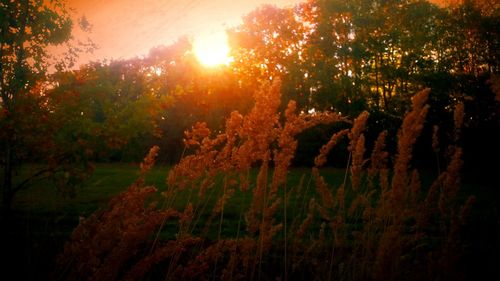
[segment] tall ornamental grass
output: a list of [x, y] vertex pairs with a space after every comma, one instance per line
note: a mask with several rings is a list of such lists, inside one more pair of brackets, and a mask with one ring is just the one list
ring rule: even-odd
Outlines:
[[[365, 111], [352, 121], [329, 111], [312, 114], [297, 113], [295, 102], [289, 102], [284, 113], [280, 114], [280, 85], [278, 81], [265, 85], [256, 92], [254, 107], [246, 116], [234, 111], [228, 118], [223, 133], [214, 133], [203, 123], [198, 123], [185, 133], [185, 155], [170, 171], [167, 178], [167, 189], [160, 193], [156, 188], [145, 184], [144, 176], [153, 165], [158, 148], [153, 147], [141, 165], [141, 175], [129, 189], [112, 199], [108, 205], [80, 223], [65, 246], [54, 275], [57, 280], [461, 280], [460, 255], [463, 248], [459, 233], [474, 200], [472, 196], [462, 204], [456, 201], [460, 183], [461, 148], [453, 144], [441, 150], [436, 127], [432, 142], [435, 154], [446, 153], [448, 159], [431, 186], [422, 186], [419, 171], [412, 167], [413, 147], [423, 128], [429, 107], [426, 103], [430, 90], [424, 90], [413, 97], [411, 110], [405, 116], [397, 137], [397, 153], [391, 156], [386, 150], [387, 131], [380, 132], [373, 145], [367, 146], [364, 134], [369, 114]], [[288, 180], [292, 160], [297, 149], [297, 136], [309, 128], [339, 122], [351, 124], [351, 129], [337, 130], [319, 151], [311, 171], [298, 183], [291, 185]], [[331, 185], [323, 175], [328, 154], [341, 141], [348, 141], [349, 158], [346, 173], [339, 185]], [[459, 104], [455, 113], [455, 142], [459, 139], [463, 116], [463, 105]]]

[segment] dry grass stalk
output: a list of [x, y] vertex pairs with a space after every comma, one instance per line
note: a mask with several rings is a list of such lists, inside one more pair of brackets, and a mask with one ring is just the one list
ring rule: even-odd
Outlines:
[[375, 142], [370, 159], [370, 166], [368, 169], [368, 182], [371, 184], [376, 182], [376, 176], [381, 174], [383, 170], [387, 170], [387, 160], [389, 153], [383, 149], [385, 149], [385, 140], [388, 134], [387, 130], [383, 130], [378, 136]]
[[316, 189], [318, 193], [321, 198], [322, 206], [328, 209], [333, 209], [335, 204], [334, 198], [328, 186], [323, 177], [319, 174], [319, 171], [315, 166], [312, 170], [313, 177], [315, 181], [316, 185]]
[[[280, 81], [264, 86], [256, 92], [256, 105], [246, 116], [234, 111], [227, 120], [225, 132], [214, 136], [204, 123], [197, 123], [186, 133], [185, 146], [192, 154], [185, 157], [169, 172], [166, 209], [144, 204], [157, 191], [151, 187], [144, 187], [144, 176], [154, 163], [158, 148], [152, 149], [141, 166], [141, 176], [131, 188], [112, 200], [108, 208], [97, 213], [82, 223], [75, 231], [60, 260], [61, 268], [69, 268], [63, 276], [69, 280], [138, 280], [161, 264], [164, 280], [205, 280], [209, 279], [244, 280], [269, 274], [271, 279], [281, 278], [282, 272], [273, 272], [273, 256], [287, 249], [287, 237], [293, 237], [291, 257], [285, 251], [284, 264], [285, 277], [290, 267], [292, 273], [319, 278], [327, 277], [351, 280], [397, 280], [412, 274], [418, 279], [433, 279], [439, 275], [439, 270], [430, 266], [434, 263], [450, 270], [456, 267], [457, 261], [453, 255], [460, 252], [459, 228], [465, 221], [474, 199], [470, 198], [460, 210], [455, 203], [460, 182], [461, 148], [452, 147], [448, 166], [423, 197], [419, 173], [411, 168], [412, 148], [423, 127], [428, 108], [425, 103], [430, 90], [425, 90], [414, 96], [412, 109], [405, 117], [398, 136], [398, 146], [393, 171], [387, 166], [389, 155], [385, 148], [387, 131], [379, 133], [371, 153], [369, 168], [365, 167], [365, 130], [368, 113], [361, 113], [350, 130], [342, 130], [334, 134], [321, 149], [311, 173], [318, 198], [311, 198], [307, 188], [302, 192], [302, 183], [295, 189], [285, 190], [292, 159], [296, 152], [298, 134], [316, 125], [348, 121], [335, 114], [321, 112], [313, 116], [297, 114], [295, 102], [289, 103], [285, 112], [285, 123], [280, 122]], [[348, 151], [351, 155], [351, 188], [342, 185], [335, 190], [319, 172], [332, 148], [346, 134], [350, 139]], [[240, 226], [236, 239], [222, 236], [222, 226], [225, 219], [224, 209], [239, 186], [240, 191], [251, 193], [252, 198], [248, 208], [241, 211], [245, 218], [246, 230], [240, 237]], [[300, 206], [289, 202], [309, 202], [309, 206], [292, 211], [300, 214], [291, 227], [287, 227], [286, 214], [284, 220], [280, 220], [278, 211], [283, 201], [279, 197], [280, 192], [284, 193], [286, 206]], [[164, 241], [151, 241], [151, 236], [165, 225], [165, 220], [173, 221], [178, 230], [174, 237]], [[185, 190], [198, 195], [197, 201], [189, 200], [182, 211], [170, 207], [176, 194]], [[437, 243], [423, 254], [418, 245], [425, 243], [425, 237], [432, 235]], [[209, 228], [219, 215], [217, 239], [208, 239]], [[206, 230], [198, 234], [193, 232], [202, 217], [207, 217]], [[222, 194], [213, 200], [216, 205], [209, 205], [210, 194], [216, 194], [216, 186], [223, 187]], [[459, 117], [461, 108], [457, 107], [455, 122], [458, 128], [463, 123]], [[250, 176], [251, 169], [258, 165], [259, 172], [256, 178]], [[284, 230], [285, 243], [280, 243], [278, 234]], [[433, 148], [438, 151], [437, 137], [433, 137]], [[415, 257], [416, 262], [408, 262], [407, 256]], [[389, 187], [389, 175], [393, 172], [392, 183]], [[362, 176], [366, 169], [367, 175], [366, 182]], [[439, 232], [434, 234], [437, 220]]]
[[332, 135], [331, 139], [326, 143], [328, 144], [323, 145], [320, 150], [320, 154], [315, 158], [314, 162], [316, 167], [319, 168], [325, 165], [327, 161], [327, 156], [333, 147], [346, 135], [351, 131], [348, 129], [344, 129]]
[[365, 152], [365, 139], [363, 134], [361, 134], [358, 139], [354, 150], [352, 153], [352, 162], [350, 171], [351, 173], [351, 182], [352, 182], [351, 186], [354, 191], [358, 190], [361, 183], [361, 176], [363, 166], [365, 163], [365, 161], [363, 157]]
[[357, 146], [357, 142], [360, 136], [365, 129], [367, 120], [368, 120], [369, 114], [367, 111], [363, 111], [355, 120], [353, 126], [348, 135], [350, 142], [348, 149], [352, 154]]
[[397, 153], [394, 168], [394, 175], [392, 179], [392, 195], [395, 202], [401, 202], [403, 198], [408, 181], [408, 171], [412, 154], [412, 148], [423, 128], [426, 115], [428, 111], [428, 105], [425, 104], [431, 89], [426, 89], [415, 95], [412, 100], [412, 109], [405, 117], [398, 135], [398, 140]]

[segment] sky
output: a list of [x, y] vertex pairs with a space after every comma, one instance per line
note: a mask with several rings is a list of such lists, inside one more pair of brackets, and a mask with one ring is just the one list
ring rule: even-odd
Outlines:
[[[239, 24], [243, 15], [247, 14], [257, 7], [263, 4], [271, 4], [280, 7], [290, 7], [304, 0], [67, 0], [68, 6], [74, 10], [75, 20], [84, 15], [92, 26], [91, 32], [83, 35], [90, 38], [100, 47], [91, 54], [82, 54], [79, 59], [78, 64], [99, 60], [124, 59], [143, 56], [147, 54], [151, 48], [162, 45], [168, 46], [184, 35], [195, 37], [200, 34], [214, 33]], [[74, 34], [78, 39], [82, 34], [78, 32]]]

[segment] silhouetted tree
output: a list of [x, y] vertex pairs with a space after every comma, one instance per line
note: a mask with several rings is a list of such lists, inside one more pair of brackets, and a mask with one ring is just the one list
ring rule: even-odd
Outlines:
[[[57, 171], [65, 171], [57, 174], [60, 182], [71, 183], [80, 177], [81, 169], [77, 169], [71, 164], [76, 156], [71, 149], [56, 148], [50, 137], [54, 129], [50, 108], [46, 106], [47, 98], [43, 93], [47, 87], [45, 80], [49, 67], [50, 56], [47, 51], [47, 47], [65, 43], [70, 39], [73, 24], [63, 1], [42, 1], [23, 0], [19, 1], [1, 1], [0, 6], [0, 122], [0, 164], [2, 168], [2, 206], [6, 209], [10, 208], [15, 193], [23, 188], [27, 187], [32, 180], [50, 175], [55, 176]], [[14, 171], [27, 161], [36, 161], [40, 159], [44, 159], [43, 167], [22, 178], [14, 178]], [[64, 66], [64, 61], [60, 61], [59, 67]], [[71, 56], [64, 58], [71, 60]]]

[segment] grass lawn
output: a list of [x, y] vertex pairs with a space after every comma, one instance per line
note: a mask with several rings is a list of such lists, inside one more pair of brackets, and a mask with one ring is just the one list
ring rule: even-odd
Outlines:
[[[51, 280], [50, 275], [57, 255], [62, 249], [64, 243], [78, 223], [80, 216], [86, 217], [99, 208], [105, 206], [111, 197], [125, 190], [138, 176], [139, 166], [132, 164], [97, 164], [95, 171], [82, 187], [77, 189], [77, 196], [72, 198], [64, 197], [59, 194], [53, 184], [46, 182], [41, 182], [17, 194], [13, 206], [14, 211], [10, 220], [1, 222], [6, 227], [2, 229], [2, 252], [6, 274], [18, 280]], [[499, 190], [487, 183], [475, 184], [473, 177], [465, 178], [470, 181], [463, 184], [464, 195], [475, 194], [478, 199], [472, 214], [471, 224], [474, 231], [465, 234], [474, 241], [470, 246], [470, 262], [475, 264], [486, 272], [495, 268], [494, 260], [498, 258], [495, 249], [499, 248], [499, 231], [498, 216]], [[295, 219], [302, 220], [309, 200], [314, 193], [313, 187], [307, 184], [310, 179], [310, 168], [293, 168], [289, 174], [287, 188], [293, 192], [297, 192], [299, 196], [293, 196], [288, 203], [288, 222], [289, 226]], [[238, 226], [243, 227], [242, 215], [251, 201], [251, 192], [236, 191], [225, 207], [222, 235], [235, 237], [239, 231]], [[146, 183], [155, 186], [161, 191], [166, 189], [166, 179], [169, 167], [154, 167], [147, 176]], [[331, 186], [339, 186], [344, 179], [344, 170], [327, 168], [323, 170], [322, 174]], [[201, 228], [209, 213], [215, 200], [222, 192], [219, 187], [208, 191], [210, 198], [205, 214], [199, 218]], [[186, 205], [188, 193], [178, 196], [174, 205], [181, 207]], [[430, 173], [423, 176], [423, 183], [433, 181]], [[215, 232], [210, 232], [209, 236], [216, 236]], [[277, 215], [282, 217], [282, 208]], [[304, 183], [300, 186], [301, 178]], [[496, 220], [497, 224], [491, 223]]]
[[[2, 254], [8, 262], [3, 264], [9, 275], [15, 274], [17, 280], [40, 280], [49, 279], [57, 254], [61, 252], [64, 243], [78, 223], [81, 217], [86, 217], [99, 208], [106, 206], [110, 198], [125, 190], [137, 179], [140, 167], [136, 164], [118, 164], [97, 164], [94, 172], [82, 187], [78, 187], [75, 198], [66, 197], [59, 194], [54, 184], [47, 181], [38, 182], [17, 194], [13, 203], [13, 211], [9, 220], [2, 222], [5, 227], [2, 231], [3, 240]], [[251, 192], [236, 191], [233, 196], [225, 207], [222, 235], [227, 236], [236, 236], [242, 213], [251, 201]], [[166, 190], [166, 180], [169, 169], [166, 165], [152, 168], [146, 178], [146, 184], [155, 186], [161, 191]], [[202, 228], [216, 199], [222, 191], [217, 188], [207, 191], [209, 199], [204, 215], [200, 217], [198, 227]], [[289, 175], [289, 186], [296, 188], [304, 174], [310, 175], [310, 169], [304, 168], [296, 168]], [[328, 169], [325, 177], [337, 185], [343, 181], [344, 175], [343, 170]], [[291, 202], [292, 210], [304, 209], [302, 205], [307, 206], [308, 198], [302, 198]], [[181, 208], [185, 205], [189, 195], [187, 191], [175, 199], [174, 205]], [[304, 187], [301, 192], [311, 193], [313, 189]], [[290, 217], [296, 216], [295, 211], [291, 211]], [[209, 236], [215, 236], [214, 227]], [[305, 175], [304, 181], [310, 179]], [[257, 169], [252, 176], [257, 174]], [[203, 202], [199, 202], [201, 208]]]
[[[128, 164], [98, 164], [92, 176], [85, 182], [84, 186], [78, 188], [76, 196], [72, 198], [59, 194], [53, 183], [46, 181], [38, 182], [25, 190], [20, 191], [16, 196], [13, 203], [13, 211], [9, 220], [2, 218], [2, 249], [3, 258], [6, 262], [2, 264], [6, 273], [16, 279], [3, 279], [7, 280], [50, 280], [50, 274], [52, 270], [56, 255], [62, 250], [62, 246], [78, 223], [80, 216], [87, 216], [99, 208], [105, 206], [111, 197], [126, 189], [137, 177], [139, 169], [138, 165]], [[168, 171], [168, 167], [157, 167], [150, 172], [147, 179], [148, 184], [154, 184], [160, 188], [165, 186], [165, 179]]]
[[[139, 167], [135, 164], [97, 164], [93, 173], [83, 186], [77, 188], [75, 197], [70, 197], [59, 194], [54, 184], [48, 181], [40, 182], [17, 194], [13, 206], [14, 209], [27, 211], [40, 214], [47, 213], [62, 213], [77, 216], [81, 215], [86, 216], [107, 203], [110, 198], [124, 190], [133, 183], [138, 176], [139, 172]], [[168, 167], [155, 167], [148, 175], [147, 180], [147, 184], [155, 185], [160, 189], [165, 188], [165, 179], [168, 172]]]

